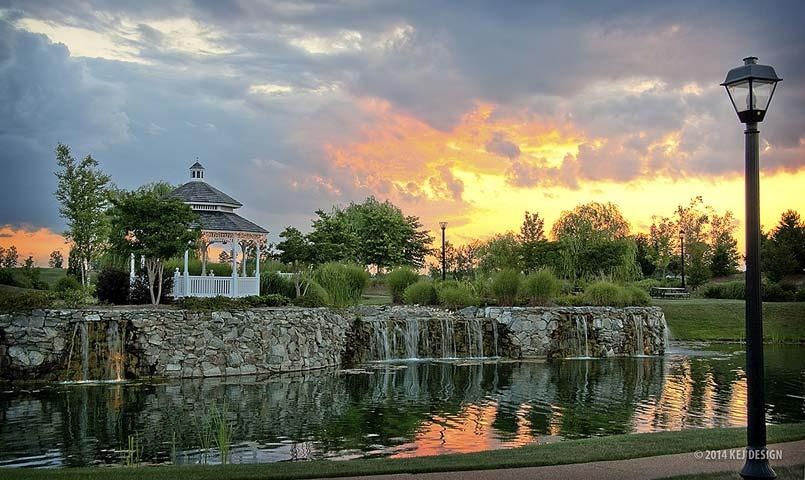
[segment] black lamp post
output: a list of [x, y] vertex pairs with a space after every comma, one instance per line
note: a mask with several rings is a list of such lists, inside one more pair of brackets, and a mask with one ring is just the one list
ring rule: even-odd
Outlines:
[[447, 224], [446, 220], [441, 222], [439, 222], [440, 228], [441, 226], [442, 236], [442, 281], [445, 281], [446, 277], [446, 264], [445, 241], [445, 231]]
[[681, 275], [681, 286], [684, 290], [686, 288], [685, 275], [685, 264], [684, 241], [684, 230], [681, 229], [679, 233], [679, 239], [681, 252], [680, 253]]
[[745, 134], [746, 269], [746, 356], [747, 398], [747, 458], [740, 473], [743, 478], [776, 478], [775, 474], [768, 462], [766, 451], [765, 405], [762, 316], [761, 310], [760, 271], [759, 165], [759, 145], [757, 124], [763, 120], [777, 83], [781, 80], [771, 66], [759, 65], [756, 57], [746, 57], [743, 66], [731, 69], [722, 85], [726, 88], [740, 121], [746, 125]]

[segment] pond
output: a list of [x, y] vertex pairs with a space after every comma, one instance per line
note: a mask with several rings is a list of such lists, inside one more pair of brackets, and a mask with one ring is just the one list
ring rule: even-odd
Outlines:
[[[140, 461], [150, 463], [219, 463], [215, 449], [202, 449], [214, 411], [223, 412], [232, 427], [231, 463], [246, 463], [312, 459], [342, 459], [385, 456], [404, 457], [505, 448], [570, 438], [694, 428], [738, 426], [745, 424], [745, 359], [740, 345], [674, 346], [665, 357], [540, 361], [485, 360], [481, 361], [429, 361], [367, 364], [352, 370], [330, 370], [276, 376], [112, 384], [3, 384], [0, 389], [0, 466], [41, 467], [119, 464], [124, 461], [130, 440], [141, 449]], [[805, 346], [766, 346], [768, 423], [805, 422]]]

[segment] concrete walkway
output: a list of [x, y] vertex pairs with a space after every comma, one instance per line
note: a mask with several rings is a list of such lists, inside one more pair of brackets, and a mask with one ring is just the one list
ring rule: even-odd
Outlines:
[[[687, 453], [613, 461], [608, 461], [563, 465], [538, 467], [415, 474], [398, 474], [344, 478], [357, 480], [524, 480], [553, 480], [557, 479], [578, 480], [605, 478], [615, 478], [623, 480], [659, 479], [673, 476], [728, 471], [739, 471], [745, 461], [739, 457], [745, 452], [743, 448], [718, 451], [717, 459], [706, 459], [696, 453]], [[773, 467], [805, 464], [805, 440], [771, 445], [767, 448], [777, 457], [769, 462]]]

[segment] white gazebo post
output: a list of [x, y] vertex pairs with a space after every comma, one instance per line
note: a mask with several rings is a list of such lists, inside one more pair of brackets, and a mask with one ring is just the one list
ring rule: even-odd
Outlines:
[[136, 279], [135, 272], [135, 257], [134, 253], [130, 253], [130, 275], [129, 279], [130, 281], [130, 287], [131, 289], [134, 285]]
[[189, 259], [189, 251], [187, 248], [184, 253], [184, 269], [183, 273], [184, 279], [184, 284], [185, 286], [184, 291], [186, 295], [190, 292], [190, 283], [188, 263]]
[[238, 294], [238, 284], [237, 261], [237, 249], [238, 241], [237, 237], [234, 237], [231, 243], [232, 247], [231, 246], [232, 276], [232, 296], [237, 298]]
[[256, 283], [256, 295], [259, 296], [260, 294], [260, 255], [261, 251], [260, 247], [261, 243], [259, 239], [256, 242], [256, 267], [255, 271]]

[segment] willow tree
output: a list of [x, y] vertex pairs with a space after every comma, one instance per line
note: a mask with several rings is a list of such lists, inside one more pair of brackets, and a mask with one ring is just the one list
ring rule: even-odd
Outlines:
[[111, 224], [110, 242], [118, 252], [144, 256], [152, 304], [158, 305], [161, 299], [165, 261], [182, 254], [187, 248], [192, 248], [199, 237], [199, 230], [194, 226], [197, 217], [190, 207], [177, 199], [166, 199], [154, 191], [146, 191], [142, 191], [120, 193], [112, 201], [113, 205], [110, 210]]

